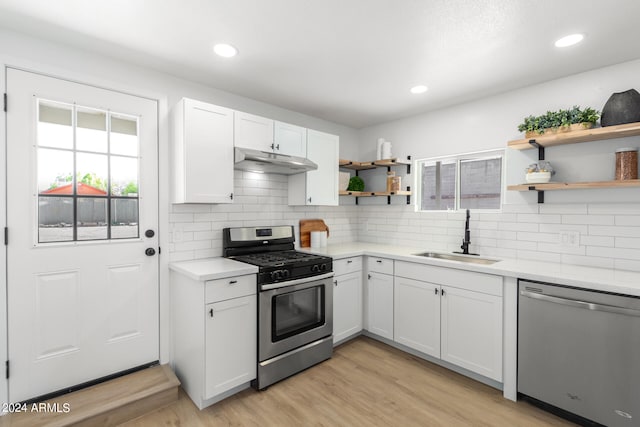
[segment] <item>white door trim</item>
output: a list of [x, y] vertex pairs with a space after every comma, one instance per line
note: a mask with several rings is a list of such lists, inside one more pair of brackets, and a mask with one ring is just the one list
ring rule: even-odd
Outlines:
[[[170, 359], [170, 315], [169, 260], [169, 211], [170, 203], [168, 191], [161, 191], [169, 188], [169, 111], [168, 95], [152, 90], [133, 90], [121, 82], [115, 80], [109, 81], [72, 70], [67, 70], [48, 64], [35, 62], [24, 58], [18, 59], [12, 56], [0, 55], [0, 78], [3, 94], [7, 92], [6, 81], [6, 68], [13, 68], [73, 82], [158, 101], [158, 183], [160, 191], [158, 197], [158, 244], [165, 252], [159, 257], [160, 343], [160, 363], [168, 363]], [[0, 256], [4, 261], [0, 262], [0, 403], [8, 403], [8, 382], [2, 371], [2, 366], [8, 357], [8, 330], [7, 319], [6, 246], [0, 241]], [[6, 125], [6, 114], [0, 110], [0, 140], [2, 144], [0, 151], [0, 232], [6, 225], [6, 148], [7, 144]], [[5, 414], [0, 411], [0, 416]], [[8, 103], [10, 109], [10, 99]]]
[[[7, 265], [6, 246], [3, 240], [0, 244], [0, 271], [0, 362], [8, 360], [8, 334], [7, 311]], [[6, 202], [7, 198], [6, 191], [6, 122], [6, 114], [3, 109], [0, 115], [0, 131], [2, 143], [2, 149], [0, 149], [0, 228], [4, 230], [7, 222], [6, 213]], [[0, 403], [8, 403], [8, 382], [6, 376], [0, 372]], [[0, 71], [0, 80], [2, 83], [2, 94], [6, 93], [6, 69], [3, 65]], [[0, 412], [0, 415], [4, 415], [4, 412]]]

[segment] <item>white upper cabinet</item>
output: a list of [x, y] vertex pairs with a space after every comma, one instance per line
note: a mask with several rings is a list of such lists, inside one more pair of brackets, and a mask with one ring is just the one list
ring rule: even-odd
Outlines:
[[190, 99], [183, 98], [175, 107], [172, 113], [173, 119], [173, 186], [172, 203], [231, 203], [233, 199], [234, 169], [234, 149], [233, 145], [234, 119], [233, 110]]
[[334, 206], [338, 205], [338, 174], [339, 152], [339, 137], [337, 136], [309, 129], [307, 133], [307, 158], [318, 165], [318, 169], [304, 173], [289, 176], [289, 205], [317, 205]]
[[302, 127], [289, 124], [283, 122], [275, 121], [274, 126], [274, 152], [304, 158], [307, 156], [307, 129]]
[[274, 145], [274, 120], [242, 112], [235, 111], [234, 116], [234, 145], [240, 147], [253, 149], [261, 151], [273, 151]]

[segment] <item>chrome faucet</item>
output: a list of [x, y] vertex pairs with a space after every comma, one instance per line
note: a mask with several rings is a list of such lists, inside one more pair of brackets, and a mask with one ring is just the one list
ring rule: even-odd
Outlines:
[[462, 241], [462, 245], [461, 246], [462, 252], [456, 251], [453, 253], [459, 253], [469, 255], [477, 255], [479, 254], [471, 253], [469, 251], [469, 246], [471, 242], [470, 239], [470, 227], [469, 223], [470, 217], [470, 210], [466, 208], [466, 215], [465, 228], [464, 237]]

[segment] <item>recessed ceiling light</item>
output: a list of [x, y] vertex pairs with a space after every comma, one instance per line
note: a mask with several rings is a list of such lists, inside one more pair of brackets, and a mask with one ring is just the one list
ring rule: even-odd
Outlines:
[[238, 51], [234, 46], [228, 44], [222, 43], [220, 44], [216, 44], [213, 49], [216, 54], [222, 57], [229, 58], [227, 57], [232, 57], [237, 55]]
[[580, 42], [584, 39], [584, 35], [582, 34], [573, 34], [566, 36], [559, 39], [555, 42], [555, 46], [558, 47], [566, 47], [574, 45]]
[[422, 85], [417, 85], [419, 86], [415, 86], [410, 89], [410, 92], [414, 94], [418, 94], [425, 93], [428, 89], [426, 86]]

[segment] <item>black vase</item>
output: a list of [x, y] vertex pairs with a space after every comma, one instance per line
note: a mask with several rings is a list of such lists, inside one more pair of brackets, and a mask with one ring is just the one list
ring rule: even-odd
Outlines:
[[609, 126], [628, 123], [640, 122], [640, 94], [635, 89], [631, 89], [624, 92], [616, 93], [612, 94], [603, 107], [601, 115], [601, 127]]

